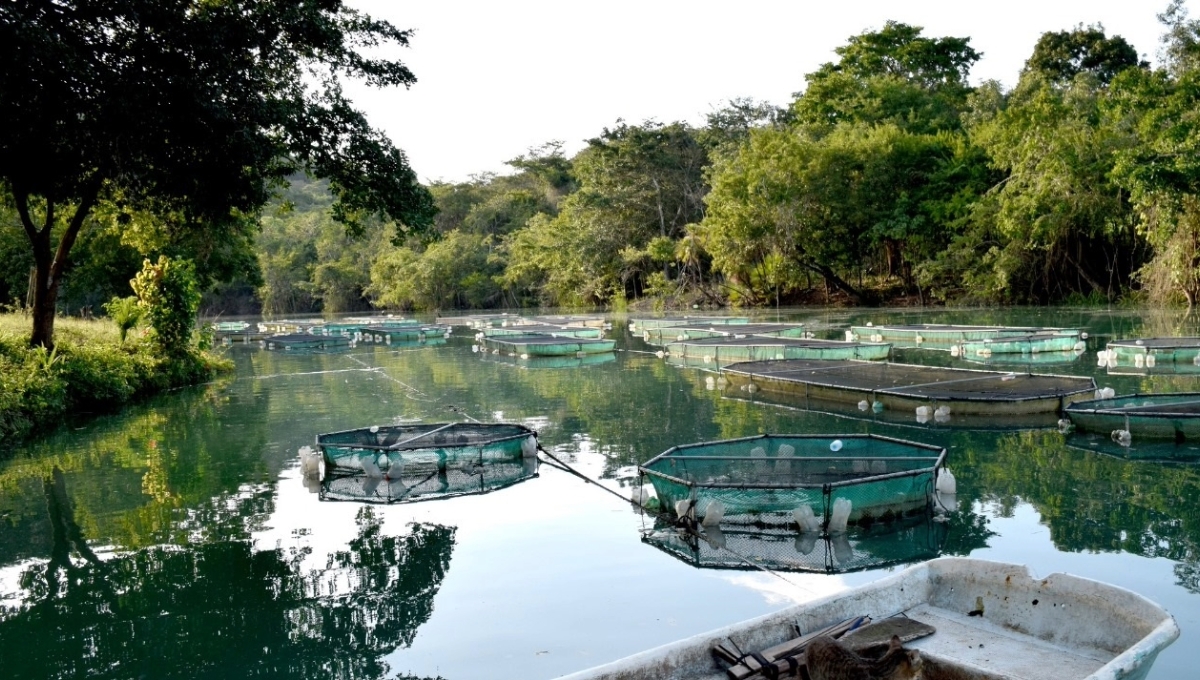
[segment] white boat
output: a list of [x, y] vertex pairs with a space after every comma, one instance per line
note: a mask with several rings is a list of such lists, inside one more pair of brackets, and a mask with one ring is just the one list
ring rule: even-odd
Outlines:
[[730, 641], [743, 651], [762, 650], [795, 638], [798, 629], [805, 633], [863, 614], [877, 621], [899, 613], [932, 626], [936, 633], [905, 644], [920, 651], [923, 659], [954, 678], [1019, 680], [1133, 680], [1145, 678], [1158, 653], [1177, 638], [1180, 632], [1173, 617], [1153, 601], [1120, 587], [1060, 572], [1036, 579], [1025, 566], [966, 558], [940, 558], [925, 562], [864, 586], [679, 641], [568, 676], [561, 680], [725, 680], [727, 666], [713, 658], [713, 646]]

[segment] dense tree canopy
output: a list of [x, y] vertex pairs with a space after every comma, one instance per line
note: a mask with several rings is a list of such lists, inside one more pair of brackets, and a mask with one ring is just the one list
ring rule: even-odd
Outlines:
[[[540, 305], [620, 305], [636, 299], [663, 306], [962, 301], [998, 303], [1110, 302], [1130, 296], [1163, 303], [1195, 301], [1200, 294], [1200, 131], [1200, 28], [1177, 0], [1164, 9], [1163, 64], [1153, 69], [1125, 39], [1095, 24], [1048, 32], [1038, 41], [1013, 87], [968, 80], [980, 55], [967, 37], [930, 36], [920, 27], [893, 21], [850, 37], [832, 60], [804, 76], [805, 89], [784, 106], [736, 98], [709, 112], [702, 123], [617, 120], [572, 155], [554, 141], [509, 161], [510, 172], [420, 187], [400, 153], [372, 130], [341, 96], [338, 79], [355, 76], [377, 85], [409, 85], [413, 75], [395, 61], [372, 61], [358, 52], [385, 43], [406, 45], [408, 34], [332, 2], [298, 6], [283, 0], [205, 4], [199, 12], [174, 2], [87, 5], [97, 18], [84, 20], [82, 4], [4, 6], [4, 49], [27, 60], [0, 83], [24, 109], [0, 109], [22, 133], [0, 142], [0, 174], [12, 200], [0, 209], [0, 224], [22, 225], [36, 247], [22, 252], [18, 232], [0, 230], [0, 249], [17, 267], [0, 275], [0, 296], [24, 300], [30, 264], [38, 264], [37, 291], [62, 280], [68, 309], [96, 305], [131, 276], [145, 256], [193, 259], [203, 287], [250, 291], [266, 313]], [[56, 139], [35, 170], [20, 176], [12, 158]], [[136, 83], [143, 89], [110, 107], [104, 83]], [[71, 262], [53, 257], [48, 232], [62, 237]], [[75, 117], [29, 113], [62, 101]], [[40, 58], [57, 80], [41, 85], [32, 78]], [[136, 145], [114, 145], [108, 132], [128, 129]], [[143, 10], [152, 32], [139, 31], [127, 18]], [[285, 180], [294, 184], [266, 210], [259, 210]], [[139, 72], [138, 59], [161, 61]], [[135, 124], [135, 108], [150, 109]]]
[[190, 0], [127, 0], [103, 2], [24, 0], [0, 6], [0, 128], [0, 178], [32, 246], [36, 268], [33, 342], [51, 345], [56, 297], [73, 245], [97, 205], [111, 204], [117, 224], [128, 224], [140, 213], [150, 214], [171, 230], [217, 229], [256, 213], [286, 176], [303, 169], [330, 180], [334, 217], [356, 229], [368, 213], [385, 213], [411, 230], [427, 226], [435, 208], [402, 154], [346, 100], [339, 85], [343, 78], [361, 79], [374, 86], [410, 85], [416, 78], [400, 61], [368, 57], [365, 50], [387, 44], [407, 45], [409, 33], [349, 8], [337, 0], [314, 3], [267, 0], [197, 3]]

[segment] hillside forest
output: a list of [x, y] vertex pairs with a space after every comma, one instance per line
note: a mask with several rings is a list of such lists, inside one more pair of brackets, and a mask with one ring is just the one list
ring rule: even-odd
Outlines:
[[[919, 27], [893, 22], [848, 38], [834, 60], [805, 75], [802, 89], [786, 106], [740, 98], [713, 108], [703, 123], [616, 120], [571, 156], [554, 140], [507, 162], [512, 172], [426, 186], [438, 207], [432, 228], [417, 230], [380, 218], [363, 218], [352, 231], [334, 217], [329, 184], [298, 174], [260, 214], [214, 232], [174, 232], [153, 220], [111, 220], [99, 205], [75, 247], [60, 295], [59, 310], [74, 313], [129, 294], [129, 282], [147, 256], [186, 257], [194, 262], [209, 314], [350, 312], [376, 308], [410, 311], [538, 306], [603, 307], [773, 306], [803, 304], [1105, 304], [1119, 302], [1192, 305], [1200, 294], [1200, 24], [1175, 0], [1159, 15], [1164, 31], [1155, 66], [1141, 59], [1138, 47], [1096, 25], [1042, 34], [1013, 86], [970, 82], [971, 67], [982, 57], [967, 37], [930, 37]], [[0, 229], [0, 302], [24, 304], [33, 262], [20, 229]]]

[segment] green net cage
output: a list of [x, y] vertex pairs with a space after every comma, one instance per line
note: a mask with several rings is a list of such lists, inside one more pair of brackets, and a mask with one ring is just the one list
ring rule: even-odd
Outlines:
[[316, 436], [316, 445], [323, 460], [326, 477], [363, 475], [385, 479], [400, 479], [414, 474], [422, 475], [429, 469], [445, 471], [449, 468], [468, 468], [497, 462], [514, 461], [536, 457], [537, 447], [536, 432], [522, 425], [505, 423], [469, 423], [416, 424], [379, 426], [322, 434]]
[[721, 524], [792, 525], [806, 517], [815, 519], [827, 533], [831, 522], [863, 526], [929, 512], [937, 471], [944, 465], [945, 449], [935, 446], [874, 435], [766, 435], [673, 447], [638, 468], [651, 481], [660, 503], [668, 512], [705, 515], [720, 507]]
[[759, 527], [753, 526], [707, 527], [701, 532], [680, 528], [661, 522], [642, 536], [644, 542], [697, 568], [742, 570], [759, 569], [793, 572], [841, 573], [899, 565], [935, 558], [941, 554], [949, 531], [947, 522], [935, 521], [931, 513], [916, 517], [898, 518], [891, 522], [877, 522], [836, 534], [803, 533], [791, 529], [772, 526]]
[[319, 495], [322, 501], [353, 501], [388, 504], [412, 502], [486, 493], [509, 487], [538, 476], [538, 459], [534, 457], [455, 465], [439, 465], [435, 462], [414, 462], [385, 477], [362, 474], [346, 475], [327, 475], [320, 482]]

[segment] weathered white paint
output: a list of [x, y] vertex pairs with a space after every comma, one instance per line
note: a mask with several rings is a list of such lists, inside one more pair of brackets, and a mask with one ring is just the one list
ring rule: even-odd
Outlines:
[[[652, 649], [614, 662], [567, 676], [563, 680], [716, 680], [725, 677], [724, 669], [711, 656], [712, 645], [729, 638], [745, 651], [762, 649], [795, 637], [793, 623], [806, 632], [863, 613], [877, 619], [900, 613], [933, 625], [939, 632], [910, 644], [927, 656], [964, 667], [982, 676], [1032, 680], [1137, 680], [1145, 677], [1159, 651], [1179, 637], [1175, 619], [1156, 603], [1123, 588], [1058, 572], [1042, 579], [1033, 578], [1025, 566], [965, 558], [942, 558], [926, 562], [868, 585]], [[982, 615], [968, 615], [982, 608]]]

